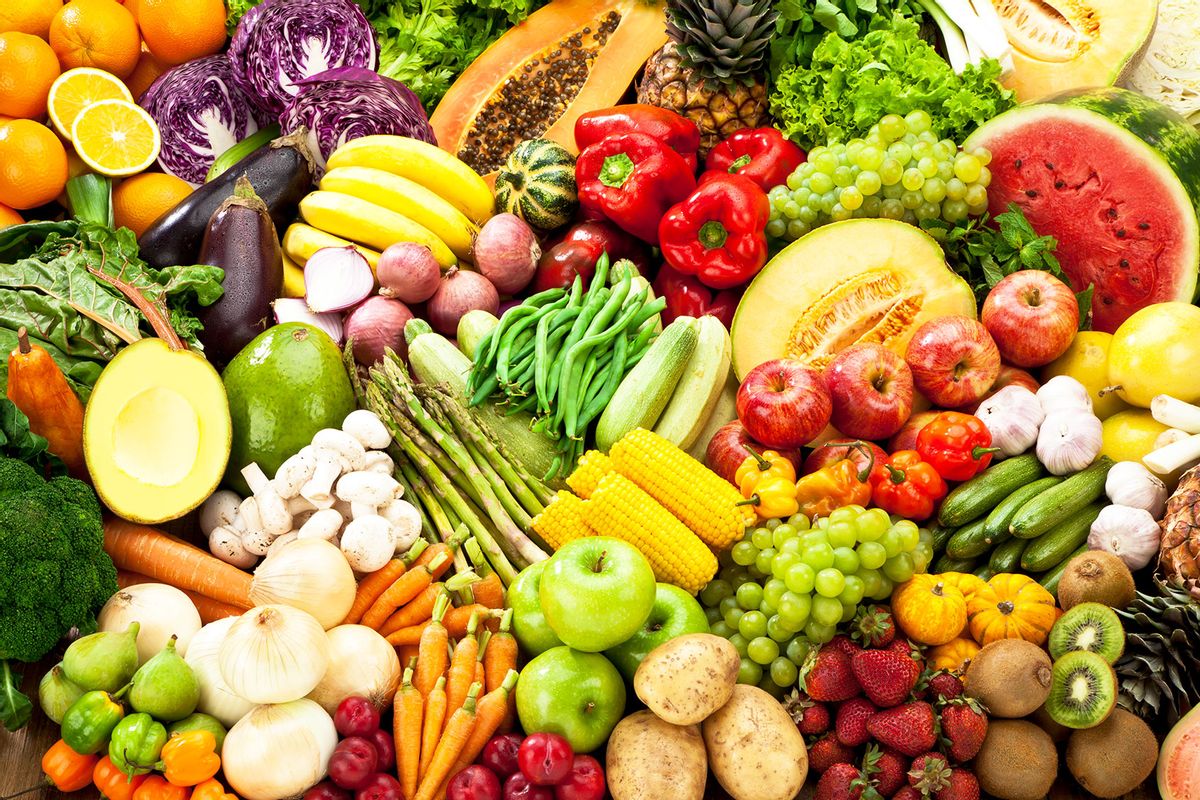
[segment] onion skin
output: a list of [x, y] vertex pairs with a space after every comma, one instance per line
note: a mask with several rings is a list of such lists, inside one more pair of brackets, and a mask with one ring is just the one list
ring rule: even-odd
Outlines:
[[509, 212], [495, 215], [485, 223], [475, 240], [472, 253], [477, 269], [492, 282], [499, 293], [506, 295], [513, 295], [525, 288], [533, 280], [542, 252], [537, 237], [526, 222]]
[[319, 705], [307, 698], [288, 703], [258, 706], [229, 730], [221, 755], [225, 779], [233, 791], [246, 800], [279, 800], [298, 797], [326, 776], [330, 759], [339, 740], [332, 719]]
[[377, 295], [367, 299], [350, 311], [344, 321], [345, 338], [352, 340], [352, 348], [356, 361], [366, 367], [382, 361], [386, 348], [390, 348], [403, 357], [407, 356], [407, 345], [403, 333], [405, 324], [415, 316], [404, 303], [397, 299]]
[[430, 323], [437, 332], [449, 337], [456, 336], [458, 321], [470, 310], [484, 310], [498, 316], [499, 306], [499, 295], [495, 286], [481, 274], [452, 267], [444, 275], [439, 289], [428, 302], [427, 311]]
[[125, 587], [109, 598], [97, 617], [98, 631], [125, 631], [133, 620], [140, 623], [137, 639], [139, 665], [144, 663], [164, 648], [172, 635], [176, 636], [176, 653], [185, 658], [189, 644], [194, 635], [200, 631], [202, 624], [200, 615], [191, 599], [179, 589], [162, 583], [143, 583]]
[[328, 630], [331, 658], [329, 667], [320, 683], [309, 693], [308, 698], [318, 703], [332, 716], [341, 702], [351, 696], [365, 697], [379, 710], [390, 707], [401, 677], [400, 662], [395, 650], [378, 632], [366, 626], [351, 624], [338, 626]]
[[405, 303], [418, 303], [428, 301], [441, 285], [441, 269], [429, 248], [423, 245], [411, 242], [400, 242], [390, 246], [383, 251], [376, 266], [376, 277], [382, 288], [380, 294], [386, 297], [393, 297]]

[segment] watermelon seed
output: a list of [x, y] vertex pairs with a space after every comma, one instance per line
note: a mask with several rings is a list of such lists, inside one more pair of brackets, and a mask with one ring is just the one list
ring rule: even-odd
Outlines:
[[1028, 197], [1032, 198], [1036, 198], [1038, 194], [1036, 190], [1029, 189], [1025, 192]]
[[1122, 269], [1128, 269], [1130, 265], [1128, 259], [1122, 258], [1119, 263]]
[[1126, 232], [1124, 228], [1117, 230], [1116, 234], [1118, 238], [1123, 238], [1126, 236]]
[[1017, 170], [1021, 169], [1023, 164], [1022, 160], [1018, 158], [1018, 159], [1015, 160], [1014, 165]]
[[1109, 208], [1107, 211], [1107, 215], [1111, 218], [1117, 218], [1117, 210], [1114, 208]]
[[1142, 222], [1138, 223], [1138, 228], [1141, 230], [1149, 230], [1150, 226], [1149, 222]]
[[1047, 161], [1043, 163], [1047, 169], [1052, 171], [1054, 170], [1054, 166], [1051, 162]]
[[1061, 189], [1065, 187], [1066, 186], [1065, 182], [1061, 180], [1057, 180], [1054, 185], [1056, 189]]

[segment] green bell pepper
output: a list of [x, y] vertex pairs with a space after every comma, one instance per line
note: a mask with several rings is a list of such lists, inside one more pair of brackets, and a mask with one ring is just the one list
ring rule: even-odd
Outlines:
[[102, 751], [108, 743], [114, 729], [124, 716], [124, 708], [119, 699], [128, 690], [128, 686], [115, 694], [99, 690], [86, 692], [68, 708], [62, 719], [61, 734], [63, 739], [71, 749], [82, 755], [95, 754]]
[[165, 726], [146, 713], [134, 713], [121, 720], [113, 731], [108, 751], [110, 760], [120, 770], [131, 777], [148, 773], [152, 771], [168, 738]]

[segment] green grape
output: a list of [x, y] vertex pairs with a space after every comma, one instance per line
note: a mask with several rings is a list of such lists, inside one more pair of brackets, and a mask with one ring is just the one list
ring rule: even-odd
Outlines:
[[830, 524], [828, 535], [828, 543], [835, 548], [842, 547], [853, 547], [857, 540], [858, 534], [857, 524], [852, 521], [841, 520]]
[[788, 644], [786, 648], [786, 656], [792, 663], [798, 666], [803, 665], [811, 649], [808, 642], [803, 637], [794, 637]]
[[854, 523], [861, 512], [861, 508], [856, 509], [854, 506], [844, 506], [834, 510], [828, 517], [830, 526], [837, 523]]
[[799, 538], [803, 548], [807, 548], [818, 545], [831, 545], [828, 529], [829, 524], [826, 517], [820, 521], [825, 523], [825, 527], [819, 527], [804, 534]]
[[862, 206], [854, 213], [870, 218], [878, 218], [880, 215], [880, 209], [882, 205], [882, 200], [876, 194], [865, 198]]
[[923, 159], [932, 158], [933, 150], [933, 144], [925, 141], [918, 141], [912, 148], [913, 160], [919, 163]]
[[932, 178], [938, 175], [938, 161], [930, 156], [919, 158], [917, 168], [925, 178]]
[[731, 584], [735, 592], [739, 587], [745, 583], [754, 581], [754, 577], [747, 572], [743, 573], [740, 573], [732, 577]]
[[830, 545], [826, 544], [822, 545], [818, 544], [804, 549], [800, 555], [803, 562], [818, 571], [827, 568], [832, 567], [834, 558], [833, 549]]
[[798, 537], [788, 538], [780, 547], [778, 552], [785, 553], [799, 554], [802, 549], [802, 540]]
[[874, 146], [866, 146], [859, 152], [858, 156], [855, 160], [855, 165], [864, 171], [873, 171], [879, 169], [886, 157], [885, 152], [879, 148]]
[[[775, 526], [772, 531], [772, 538], [771, 545], [778, 550], [781, 548], [784, 542], [797, 536], [799, 531], [792, 525], [788, 523], [782, 523]], [[780, 520], [771, 520], [778, 522]]]
[[764, 666], [768, 665], [779, 656], [779, 646], [777, 642], [770, 638], [764, 635], [756, 638], [750, 641], [747, 648], [747, 653], [750, 658], [757, 663]]
[[794, 553], [778, 553], [775, 557], [772, 566], [772, 575], [777, 578], [783, 578], [789, 568], [794, 564], [799, 561], [799, 556]]
[[902, 177], [904, 169], [904, 163], [894, 158], [890, 157], [884, 160], [877, 171], [882, 184], [885, 186], [890, 186], [898, 184]]
[[790, 220], [794, 220], [799, 218], [803, 205], [793, 200], [786, 203], [781, 210], [783, 216]]
[[784, 578], [785, 585], [788, 590], [798, 594], [807, 594], [812, 592], [814, 587], [816, 572], [810, 565], [801, 562], [793, 564], [789, 569]]
[[723, 613], [723, 621], [732, 628], [736, 629], [739, 627], [741, 618], [746, 612], [739, 607], [728, 610]]
[[925, 181], [925, 175], [917, 168], [911, 167], [906, 169], [901, 180], [901, 184], [907, 191], [914, 192], [921, 188]]
[[743, 565], [737, 565], [736, 563], [730, 567], [725, 577], [728, 580], [732, 583], [736, 579], [740, 577], [744, 578], [749, 575], [748, 567]]
[[918, 220], [932, 219], [938, 217], [940, 213], [940, 205], [926, 201], [915, 209], [915, 214]]
[[819, 623], [827, 625], [835, 625], [841, 620], [842, 610], [841, 603], [834, 598], [821, 595], [815, 595], [812, 600], [811, 618]]
[[826, 150], [809, 159], [809, 163], [812, 163], [818, 174], [832, 174], [839, 165], [839, 161], [838, 156], [831, 152]]
[[830, 598], [836, 597], [841, 593], [845, 586], [845, 576], [837, 570], [832, 568], [820, 570], [816, 576], [814, 586], [817, 592], [821, 597]]
[[811, 226], [800, 220], [793, 220], [787, 225], [785, 238], [793, 240], [800, 238], [811, 230]]
[[756, 685], [762, 680], [762, 667], [747, 657], [743, 657], [740, 664], [737, 681], [739, 683], [749, 685]]
[[920, 528], [916, 523], [906, 519], [902, 519], [893, 525], [892, 529], [896, 531], [900, 537], [901, 546], [904, 551], [911, 551], [920, 542]]
[[958, 222], [966, 218], [968, 214], [968, 207], [966, 203], [960, 199], [954, 200], [946, 200], [942, 205], [942, 217], [948, 222]]
[[878, 592], [881, 585], [882, 575], [877, 569], [860, 569], [855, 575], [862, 580], [864, 585], [864, 596], [873, 597]]
[[880, 217], [896, 220], [899, 220], [904, 215], [904, 205], [897, 199], [889, 199], [882, 200], [880, 211]]
[[866, 511], [858, 517], [855, 523], [857, 540], [863, 542], [876, 542], [890, 526], [890, 521], [887, 514], [881, 509], [875, 508]]
[[751, 541], [760, 552], [772, 547], [773, 540], [771, 530], [765, 527], [754, 528], [751, 538]]
[[819, 214], [813, 204], [817, 201], [814, 199], [810, 204], [801, 208], [800, 215], [798, 221], [806, 226], [810, 226], [817, 221]]
[[917, 143], [919, 139], [916, 132], [910, 129], [903, 137], [903, 141], [907, 144], [911, 146]]
[[794, 593], [789, 591], [784, 594], [780, 602], [778, 613], [783, 623], [789, 627], [797, 629], [801, 628], [809, 617], [815, 600], [811, 595]]
[[704, 610], [706, 618], [710, 626], [719, 622], [723, 621], [721, 612], [718, 608], [712, 607], [714, 608], [705, 608]]
[[832, 624], [823, 624], [812, 620], [805, 626], [804, 633], [811, 643], [816, 644], [823, 644], [831, 641], [836, 634], [836, 623]]
[[919, 191], [905, 191], [900, 200], [901, 203], [908, 212], [911, 212], [920, 206], [924, 201]]
[[787, 587], [784, 581], [778, 578], [772, 578], [763, 585], [763, 594], [762, 603], [768, 605], [777, 609], [783, 594], [787, 591]]
[[916, 216], [912, 210], [906, 210], [902, 218], [901, 217], [902, 221], [908, 224], [914, 225], [918, 225], [918, 221]]
[[778, 219], [774, 219], [768, 222], [765, 231], [768, 237], [777, 239], [785, 236], [787, 229], [787, 224]]
[[854, 504], [843, 506], [841, 508], [849, 512], [849, 516], [847, 518], [851, 520], [856, 520], [858, 516], [865, 512], [866, 508], [860, 505]]
[[894, 557], [903, 551], [900, 533], [894, 526], [883, 535], [879, 541], [883, 546], [889, 559]]
[[900, 115], [894, 114], [888, 114], [881, 118], [878, 124], [880, 132], [885, 138], [893, 141], [903, 136], [907, 132], [908, 127], [905, 121]]
[[828, 517], [822, 517], [817, 519], [814, 523], [813, 528], [817, 530], [823, 531], [827, 530], [830, 523]]
[[839, 197], [839, 201], [843, 207], [852, 211], [857, 209], [863, 205], [863, 193], [854, 185], [850, 185], [843, 189]]
[[846, 575], [850, 575], [856, 573], [860, 566], [860, 559], [856, 551], [850, 547], [837, 547], [834, 551], [834, 555], [835, 559], [833, 568]]
[[843, 221], [852, 217], [852, 212], [846, 208], [839, 202], [835, 204], [829, 212], [830, 217], [834, 221]]
[[786, 203], [791, 196], [785, 186], [777, 186], [768, 191], [768, 197], [774, 209], [780, 209], [784, 203]]
[[[723, 615], [732, 610], [740, 609], [740, 606], [737, 601], [736, 596], [734, 596], [732, 588], [731, 589], [731, 594], [723, 598], [719, 601], [718, 608]], [[734, 576], [734, 580], [736, 580], [738, 576]]]
[[857, 611], [857, 605], [842, 605], [842, 614], [839, 623], [848, 623], [855, 618]]
[[973, 216], [979, 216], [985, 213], [988, 209], [988, 203], [984, 203], [979, 205], [968, 205], [968, 215]]
[[771, 518], [764, 521], [760, 527], [766, 528], [768, 530], [773, 531], [780, 523], [779, 519]]
[[787, 642], [795, 633], [786, 625], [777, 613], [770, 616], [767, 621], [767, 635], [772, 639], [778, 642]]
[[911, 554], [915, 572], [918, 573], [923, 573], [927, 571], [928, 567], [932, 560], [932, 551], [927, 549], [923, 546], [918, 546]]
[[961, 179], [954, 177], [946, 181], [946, 197], [951, 200], [963, 200], [966, 194], [967, 186]]
[[810, 169], [815, 168], [814, 159], [829, 149], [826, 145], [819, 144], [810, 149], [807, 154], [807, 161], [803, 163], [798, 167], [799, 169], [808, 168]]
[[846, 166], [840, 166], [833, 172], [833, 178], [835, 186], [840, 187], [846, 187], [853, 183], [853, 175], [851, 169]]
[[866, 541], [861, 543], [857, 546], [856, 551], [860, 561], [860, 567], [868, 569], [877, 569], [881, 567], [888, 557], [885, 547], [881, 542]]
[[922, 195], [927, 202], [934, 203], [939, 203], [946, 197], [946, 183], [938, 177], [932, 177], [926, 181], [922, 188]]
[[899, 583], [909, 580], [915, 572], [915, 566], [911, 555], [907, 552], [903, 552], [893, 558], [889, 558], [882, 568], [883, 575], [894, 582]]
[[972, 153], [979, 161], [981, 165], [986, 167], [991, 163], [992, 155], [988, 149], [984, 148], [976, 148]]
[[736, 630], [727, 625], [723, 620], [710, 624], [710, 632], [714, 635], [727, 639], [736, 633]]
[[898, 182], [894, 184], [883, 186], [882, 195], [885, 199], [895, 200], [899, 200], [905, 192], [905, 188]]
[[867, 595], [870, 599], [880, 601], [888, 599], [892, 594], [894, 587], [894, 583], [884, 575], [880, 575], [879, 582], [879, 586], [876, 592]]
[[771, 681], [780, 687], [791, 687], [798, 681], [798, 671], [797, 667], [790, 659], [781, 656], [773, 660], [770, 665], [768, 672]]
[[749, 541], [743, 540], [733, 546], [731, 552], [731, 556], [735, 564], [746, 566], [755, 563], [759, 553], [757, 548]]
[[753, 565], [748, 568], [749, 575], [749, 579], [760, 584], [770, 577], [771, 575], [770, 571], [764, 572], [760, 571], [756, 566]]
[[808, 517], [802, 513], [797, 513], [788, 518], [788, 524], [794, 527], [798, 533], [810, 529], [811, 523]]
[[756, 637], [765, 635], [767, 618], [762, 612], [756, 609], [744, 612], [738, 623], [738, 632], [748, 639], [752, 639]]
[[730, 581], [719, 578], [708, 583], [701, 591], [699, 595], [701, 601], [704, 605], [712, 607], [718, 606], [723, 600], [731, 595], [733, 591]]
[[776, 553], [775, 548], [768, 548], [760, 551], [754, 566], [764, 577], [772, 574], [771, 569], [771, 565]]
[[856, 177], [855, 187], [865, 196], [875, 195], [882, 188], [882, 181], [879, 173], [872, 170], [869, 171], [865, 170]]
[[957, 150], [957, 146], [947, 140], [943, 140], [933, 144], [933, 157], [939, 162], [948, 160], [953, 157]]
[[834, 185], [833, 177], [827, 174], [823, 172], [814, 175], [811, 179], [810, 187], [813, 193], [818, 194], [822, 194], [832, 189]]
[[954, 164], [954, 175], [969, 184], [975, 182], [980, 176], [982, 165], [976, 156], [969, 154], [961, 154], [956, 157]]
[[[787, 176], [784, 186], [788, 189], [793, 191], [801, 187], [806, 177], [801, 169], [796, 169]], [[782, 187], [777, 186], [772, 188], [772, 192]]]
[[916, 134], [920, 134], [931, 130], [932, 124], [932, 120], [928, 112], [918, 109], [908, 113], [905, 118], [908, 130]]
[[822, 213], [829, 214], [837, 203], [837, 199], [838, 193], [836, 189], [832, 189], [821, 195], [819, 203], [819, 208]]
[[863, 598], [865, 594], [865, 583], [862, 578], [855, 575], [847, 575], [845, 578], [845, 585], [838, 598], [844, 607], [852, 607], [857, 605]]
[[847, 159], [851, 162], [855, 161], [865, 145], [865, 141], [860, 138], [853, 138], [846, 143], [844, 151]]
[[902, 166], [907, 165], [912, 159], [912, 147], [907, 141], [897, 141], [889, 145], [887, 152], [887, 157], [897, 162]]
[[938, 165], [937, 177], [944, 182], [948, 181], [953, 178], [953, 162], [949, 161], [940, 161]]
[[764, 592], [763, 588], [759, 583], [747, 582], [737, 589], [736, 598], [739, 607], [747, 611], [758, 608], [762, 601]]
[[989, 168], [983, 167], [980, 172], [980, 176], [975, 183], [986, 188], [990, 185], [992, 178], [992, 174]]

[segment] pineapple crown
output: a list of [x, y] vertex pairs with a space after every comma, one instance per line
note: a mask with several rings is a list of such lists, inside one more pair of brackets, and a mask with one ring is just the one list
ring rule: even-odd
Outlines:
[[765, 71], [771, 38], [779, 12], [772, 8], [773, 0], [669, 0], [667, 11], [667, 33], [676, 46], [684, 66], [698, 70], [704, 77], [728, 85], [739, 83], [750, 84]]

